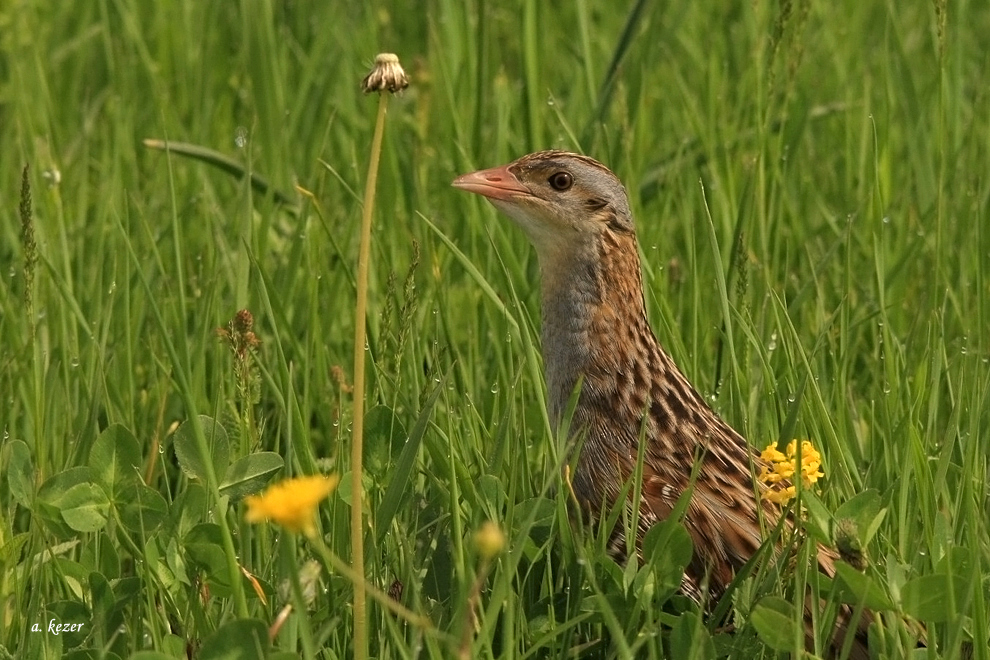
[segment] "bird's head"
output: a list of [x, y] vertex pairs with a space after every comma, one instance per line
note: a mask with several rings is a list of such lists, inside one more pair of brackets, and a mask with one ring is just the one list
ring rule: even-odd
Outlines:
[[543, 151], [525, 156], [507, 165], [462, 175], [453, 181], [452, 186], [487, 197], [491, 203], [515, 221], [525, 232], [536, 248], [541, 261], [555, 261], [557, 257], [574, 255], [594, 248], [604, 233], [633, 236], [633, 228], [626, 192], [618, 178], [602, 164], [588, 157], [563, 151]]

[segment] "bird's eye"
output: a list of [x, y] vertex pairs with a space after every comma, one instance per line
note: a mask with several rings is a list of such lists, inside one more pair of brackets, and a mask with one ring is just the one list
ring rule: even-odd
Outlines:
[[573, 183], [573, 177], [567, 172], [562, 171], [552, 174], [548, 180], [548, 182], [552, 188], [558, 191], [565, 191], [571, 187]]

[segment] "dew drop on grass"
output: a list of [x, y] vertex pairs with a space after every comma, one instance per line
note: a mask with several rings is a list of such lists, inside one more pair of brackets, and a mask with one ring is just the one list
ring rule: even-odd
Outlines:
[[239, 126], [235, 131], [235, 136], [234, 141], [236, 146], [242, 149], [246, 146], [247, 142], [248, 133], [247, 129], [243, 126]]
[[775, 330], [771, 336], [767, 347], [768, 351], [773, 352], [777, 347], [777, 334]]
[[70, 361], [70, 366], [74, 368], [79, 366], [80, 362], [79, 358], [77, 356], [73, 356]]
[[882, 222], [885, 224], [890, 224], [891, 220], [889, 216], [885, 216], [882, 218]]
[[109, 289], [108, 290], [108, 295], [112, 295], [115, 291], [117, 287], [116, 280], [112, 281]]
[[498, 383], [497, 381], [492, 384], [491, 389], [491, 393], [496, 394], [499, 392], [499, 388]]

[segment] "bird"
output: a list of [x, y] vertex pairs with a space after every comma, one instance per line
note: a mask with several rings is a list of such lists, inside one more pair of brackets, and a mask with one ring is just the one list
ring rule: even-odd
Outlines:
[[[580, 438], [580, 450], [570, 484], [582, 512], [594, 520], [629, 494], [626, 485], [636, 473], [639, 456], [643, 456], [636, 544], [656, 522], [668, 519], [686, 490], [692, 489], [682, 520], [693, 542], [693, 555], [681, 583], [681, 592], [699, 603], [711, 603], [723, 596], [740, 569], [760, 550], [766, 533], [781, 517], [780, 508], [761, 495], [770, 487], [753, 478], [765, 464], [758, 452], [712, 409], [659, 342], [647, 317], [638, 244], [627, 192], [617, 176], [596, 159], [567, 151], [549, 150], [528, 154], [506, 165], [457, 176], [452, 186], [484, 197], [522, 229], [537, 252], [541, 284], [541, 338], [549, 417], [555, 426], [561, 425], [570, 405], [569, 438]], [[819, 544], [818, 561], [820, 572], [834, 576], [836, 552]], [[610, 552], [621, 558], [628, 542], [619, 523], [609, 539]], [[868, 657], [862, 623], [850, 657]], [[832, 649], [845, 640], [842, 621]]]

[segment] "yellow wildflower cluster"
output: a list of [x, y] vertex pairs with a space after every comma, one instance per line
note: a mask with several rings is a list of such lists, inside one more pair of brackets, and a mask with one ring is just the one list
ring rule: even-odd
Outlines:
[[808, 488], [825, 475], [821, 470], [821, 457], [810, 441], [804, 440], [801, 445], [799, 466], [797, 452], [797, 441], [791, 441], [786, 448], [786, 453], [779, 451], [773, 442], [760, 454], [765, 463], [759, 475], [759, 480], [769, 486], [780, 484], [785, 485], [781, 488], [771, 488], [763, 495], [771, 501], [780, 504], [785, 504], [796, 496], [796, 488], [791, 481], [796, 472], [800, 472], [804, 488]]
[[248, 522], [259, 522], [270, 519], [291, 532], [301, 532], [310, 537], [315, 533], [316, 510], [319, 503], [333, 491], [340, 479], [335, 475], [330, 476], [318, 475], [283, 480], [271, 486], [262, 495], [250, 496], [245, 499], [248, 509], [245, 517]]

